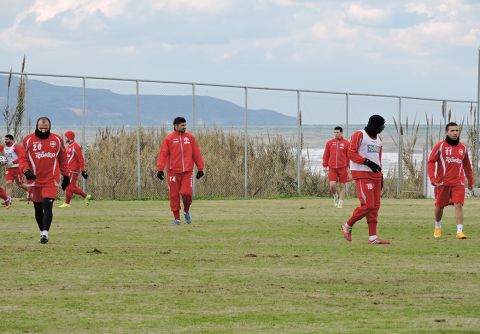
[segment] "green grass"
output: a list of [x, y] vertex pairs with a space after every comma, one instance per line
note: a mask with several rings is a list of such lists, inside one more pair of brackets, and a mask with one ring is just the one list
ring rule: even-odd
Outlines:
[[39, 244], [32, 204], [16, 201], [10, 210], [1, 209], [0, 274], [0, 332], [5, 333], [369, 333], [479, 333], [480, 329], [479, 224], [480, 200], [469, 200], [465, 207], [465, 229], [469, 239], [456, 241], [453, 208], [446, 209], [442, 240], [433, 240], [432, 200], [384, 200], [380, 215], [379, 236], [393, 240], [390, 246], [367, 246], [367, 226], [363, 220], [354, 227], [352, 244], [343, 240], [339, 228], [358, 203], [355, 199], [347, 200], [344, 210], [334, 209], [330, 199], [297, 198], [268, 200], [196, 200], [192, 208], [193, 225], [169, 226], [171, 218], [167, 201], [94, 201], [89, 208], [79, 201], [73, 201], [70, 209], [54, 208], [54, 221], [47, 246]]

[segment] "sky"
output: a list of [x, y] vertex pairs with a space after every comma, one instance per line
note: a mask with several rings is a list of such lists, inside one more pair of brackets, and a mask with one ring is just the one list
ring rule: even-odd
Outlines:
[[19, 70], [22, 57], [26, 55], [28, 72], [231, 84], [336, 91], [343, 91], [443, 98], [476, 100], [480, 39], [480, 0], [426, 0], [404, 1], [362, 0], [356, 1], [256, 0], [0, 0], [0, 71]]

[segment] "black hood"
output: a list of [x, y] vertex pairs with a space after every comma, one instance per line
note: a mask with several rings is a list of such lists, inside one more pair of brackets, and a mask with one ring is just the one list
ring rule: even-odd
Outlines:
[[452, 146], [456, 146], [458, 145], [460, 141], [460, 137], [457, 138], [457, 140], [454, 140], [450, 138], [447, 135], [445, 139], [445, 140], [448, 144]]
[[374, 138], [380, 133], [384, 130], [385, 120], [382, 116], [378, 115], [372, 115], [369, 119], [367, 126], [364, 128], [368, 135]]

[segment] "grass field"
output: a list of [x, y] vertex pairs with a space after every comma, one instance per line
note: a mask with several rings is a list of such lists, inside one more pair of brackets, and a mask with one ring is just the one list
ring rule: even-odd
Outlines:
[[330, 199], [309, 198], [269, 200], [196, 200], [191, 210], [194, 221], [192, 225], [170, 226], [171, 218], [167, 201], [95, 201], [87, 208], [81, 201], [74, 201], [71, 209], [54, 208], [54, 220], [48, 245], [39, 244], [32, 205], [16, 201], [10, 210], [1, 209], [0, 274], [0, 333], [373, 333], [480, 333], [480, 251], [479, 200], [468, 200], [465, 207], [467, 240], [456, 240], [453, 207], [445, 211], [443, 239], [433, 240], [432, 200], [384, 200], [380, 215], [379, 236], [394, 241], [390, 246], [367, 245], [367, 224], [361, 221], [354, 227], [352, 244], [343, 240], [339, 227], [348, 217], [358, 202], [353, 199], [347, 200], [344, 210], [334, 209]]

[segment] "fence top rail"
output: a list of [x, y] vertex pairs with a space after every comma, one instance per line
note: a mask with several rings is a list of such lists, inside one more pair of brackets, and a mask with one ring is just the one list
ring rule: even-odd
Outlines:
[[97, 80], [120, 81], [149, 83], [170, 84], [177, 84], [182, 85], [218, 87], [227, 88], [233, 88], [257, 90], [284, 91], [285, 92], [310, 93], [319, 94], [329, 94], [351, 96], [376, 97], [401, 99], [416, 100], [440, 102], [467, 103], [474, 104], [478, 104], [478, 100], [469, 100], [430, 98], [424, 97], [406, 96], [383, 94], [364, 93], [352, 92], [327, 91], [319, 90], [297, 89], [254, 86], [246, 86], [226, 84], [205, 83], [199, 82], [168, 81], [162, 80], [137, 79], [129, 78], [104, 77], [90, 76], [67, 75], [61, 74], [45, 74], [39, 73], [0, 71], [0, 74], [11, 75], [19, 75], [43, 77], [48, 77]]

